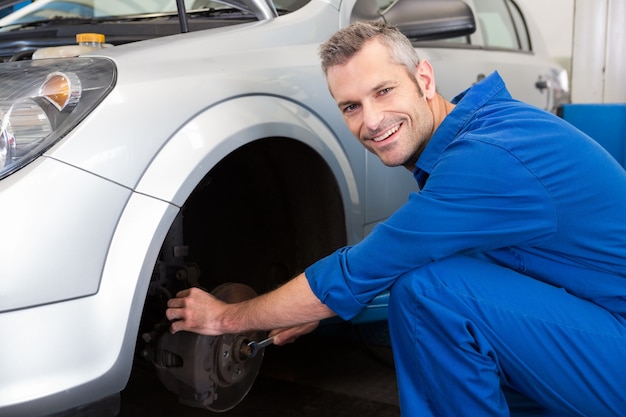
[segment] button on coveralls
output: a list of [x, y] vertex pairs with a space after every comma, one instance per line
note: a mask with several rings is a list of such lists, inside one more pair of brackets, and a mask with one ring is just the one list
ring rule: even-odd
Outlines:
[[512, 99], [499, 75], [495, 73], [455, 98], [456, 106], [437, 129], [418, 161], [414, 172], [420, 191], [410, 194], [407, 203], [358, 244], [341, 249], [311, 266], [304, 272], [315, 295], [342, 318], [351, 319], [379, 293], [390, 288], [389, 325], [396, 366], [402, 414], [409, 417], [509, 416], [509, 410], [501, 387], [512, 388], [548, 408], [571, 415], [596, 417], [626, 416], [626, 174], [622, 167], [598, 144], [557, 116]]

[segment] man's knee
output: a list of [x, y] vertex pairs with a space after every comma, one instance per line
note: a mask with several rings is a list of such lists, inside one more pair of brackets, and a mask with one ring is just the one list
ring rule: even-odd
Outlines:
[[446, 269], [445, 260], [441, 262], [433, 262], [416, 269], [410, 271], [400, 276], [393, 285], [390, 290], [389, 307], [390, 310], [401, 312], [405, 310], [407, 302], [413, 306], [417, 303], [422, 293], [427, 290], [442, 285], [441, 281], [437, 278], [446, 272], [441, 270]]
[[415, 294], [433, 288], [443, 285], [446, 278], [453, 274], [457, 273], [460, 267], [455, 257], [429, 263], [418, 268], [405, 273], [399, 277], [392, 287], [390, 298], [396, 298], [401, 299], [407, 294], [411, 293]]
[[399, 312], [407, 302], [412, 305], [419, 304], [423, 295], [444, 288], [465, 288], [472, 285], [477, 275], [493, 275], [493, 269], [498, 267], [488, 262], [464, 256], [454, 256], [435, 261], [408, 272], [399, 277], [390, 290], [389, 307]]

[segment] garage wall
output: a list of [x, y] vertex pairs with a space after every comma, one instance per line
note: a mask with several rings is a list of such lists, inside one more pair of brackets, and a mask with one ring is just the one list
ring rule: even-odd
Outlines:
[[623, 73], [626, 66], [626, 31], [624, 27], [624, 19], [626, 15], [626, 0], [575, 0], [575, 6], [572, 69], [571, 77], [572, 83], [572, 100], [577, 103], [626, 103], [626, 78]]

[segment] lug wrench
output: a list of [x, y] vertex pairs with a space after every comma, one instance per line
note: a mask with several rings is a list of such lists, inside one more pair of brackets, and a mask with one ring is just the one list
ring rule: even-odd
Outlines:
[[274, 336], [267, 338], [258, 342], [252, 341], [248, 342], [248, 343], [241, 346], [240, 353], [242, 357], [246, 359], [255, 357], [259, 351], [272, 344]]

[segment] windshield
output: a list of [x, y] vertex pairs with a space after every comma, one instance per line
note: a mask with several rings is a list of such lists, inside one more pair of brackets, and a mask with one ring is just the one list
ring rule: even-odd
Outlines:
[[[136, 18], [142, 16], [150, 16], [162, 14], [173, 14], [177, 12], [176, 0], [34, 0], [21, 2], [13, 6], [0, 10], [0, 16], [6, 15], [0, 19], [0, 28], [15, 25], [20, 25], [37, 22], [43, 22], [58, 19], [99, 19]], [[230, 2], [226, 0], [184, 0], [186, 11], [191, 14], [204, 12], [237, 9], [244, 13], [250, 13], [235, 2]], [[279, 0], [274, 2], [276, 8], [284, 13], [294, 11], [307, 2], [302, 0]]]

